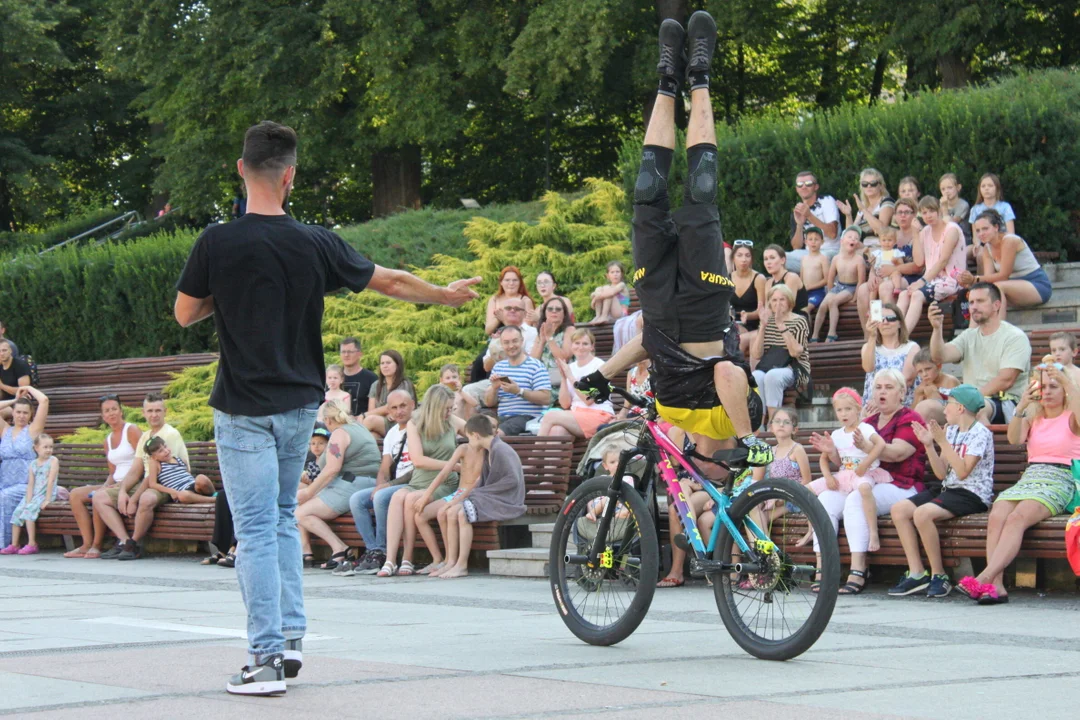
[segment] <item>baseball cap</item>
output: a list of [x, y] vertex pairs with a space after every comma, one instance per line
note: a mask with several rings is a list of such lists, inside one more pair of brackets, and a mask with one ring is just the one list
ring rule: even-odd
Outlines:
[[325, 424], [318, 422], [313, 427], [312, 436], [318, 436], [328, 438], [331, 436], [331, 433]]
[[982, 410], [985, 404], [985, 399], [979, 390], [971, 384], [961, 384], [954, 388], [950, 389], [941, 389], [940, 392], [944, 397], [950, 397], [960, 403], [964, 408], [973, 413], [977, 413]]
[[812, 226], [804, 229], [804, 235], [815, 234], [823, 238], [823, 231], [816, 226]]

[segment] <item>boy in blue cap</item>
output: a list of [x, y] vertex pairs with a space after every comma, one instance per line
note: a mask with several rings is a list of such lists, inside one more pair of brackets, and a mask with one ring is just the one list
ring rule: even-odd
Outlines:
[[[977, 415], [984, 407], [985, 399], [977, 388], [969, 384], [961, 384], [954, 388], [940, 390], [946, 399], [945, 412], [947, 425], [944, 429], [933, 420], [927, 425], [913, 423], [913, 431], [926, 448], [929, 463], [941, 484], [897, 503], [890, 510], [907, 558], [910, 567], [900, 582], [888, 591], [890, 596], [904, 596], [925, 590], [928, 597], [936, 598], [945, 597], [952, 589], [952, 584], [945, 573], [936, 524], [943, 520], [986, 511], [991, 503], [993, 483], [994, 455], [994, 438], [989, 428], [977, 421]], [[920, 538], [931, 567], [928, 575], [919, 552]]]

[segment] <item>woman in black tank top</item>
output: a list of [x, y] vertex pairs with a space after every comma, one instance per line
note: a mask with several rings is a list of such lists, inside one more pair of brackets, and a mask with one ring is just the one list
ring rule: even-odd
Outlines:
[[[735, 286], [731, 301], [731, 309], [735, 319], [740, 327], [740, 347], [745, 355], [748, 351], [755, 332], [759, 326], [758, 314], [764, 298], [765, 276], [753, 269], [752, 240], [737, 240], [732, 259], [733, 270], [731, 276]], [[741, 294], [739, 290], [741, 286], [743, 290]]]
[[765, 293], [766, 297], [773, 286], [780, 283], [786, 284], [795, 294], [795, 307], [792, 311], [807, 318], [806, 309], [808, 305], [808, 293], [798, 274], [786, 270], [786, 253], [780, 246], [773, 244], [766, 247], [763, 256], [764, 263], [766, 271], [769, 275], [766, 285]]

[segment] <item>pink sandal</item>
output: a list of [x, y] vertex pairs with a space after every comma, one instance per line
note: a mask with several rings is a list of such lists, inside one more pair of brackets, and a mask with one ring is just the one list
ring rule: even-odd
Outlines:
[[966, 576], [957, 583], [957, 587], [966, 595], [973, 600], [977, 601], [981, 597], [983, 585], [973, 576]]
[[9, 544], [9, 545], [0, 550], [0, 555], [13, 555], [19, 553], [19, 548], [13, 544]]
[[19, 550], [17, 554], [20, 555], [29, 555], [36, 554], [40, 551], [36, 544], [28, 544]]

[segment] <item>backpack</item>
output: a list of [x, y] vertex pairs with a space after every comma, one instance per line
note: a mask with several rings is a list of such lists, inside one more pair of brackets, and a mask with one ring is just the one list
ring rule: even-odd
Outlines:
[[40, 379], [39, 370], [31, 355], [25, 354], [20, 356], [21, 360], [26, 363], [30, 371], [31, 385], [35, 387], [39, 387]]

